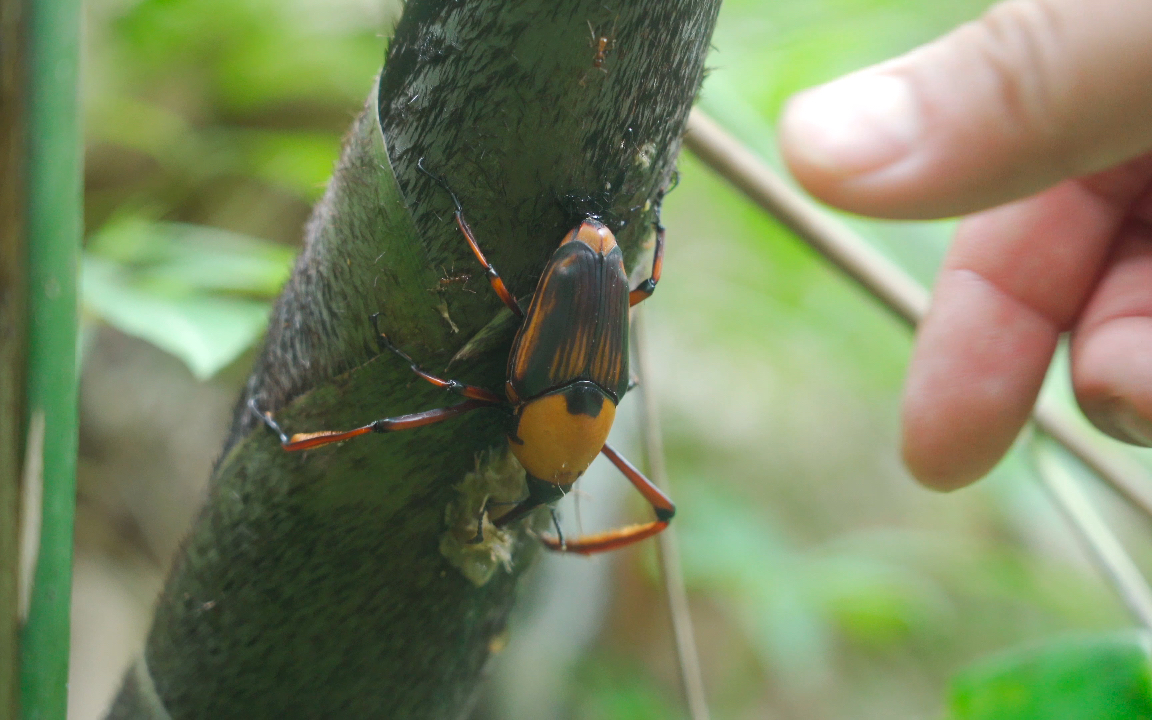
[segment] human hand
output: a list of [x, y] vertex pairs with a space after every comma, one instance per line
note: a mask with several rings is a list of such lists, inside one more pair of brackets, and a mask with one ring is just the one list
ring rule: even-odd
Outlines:
[[962, 221], [936, 283], [930, 311], [920, 326], [906, 384], [903, 410], [905, 463], [923, 483], [942, 490], [964, 486], [985, 474], [1008, 449], [1029, 415], [1061, 332], [1071, 331], [1072, 379], [1081, 408], [1100, 429], [1126, 442], [1152, 446], [1152, 2], [1140, 0], [1008, 0], [990, 9], [982, 18], [908, 54], [797, 95], [788, 104], [780, 124], [780, 145], [791, 171], [808, 190], [830, 204], [861, 214], [900, 218], [940, 217], [976, 212]]

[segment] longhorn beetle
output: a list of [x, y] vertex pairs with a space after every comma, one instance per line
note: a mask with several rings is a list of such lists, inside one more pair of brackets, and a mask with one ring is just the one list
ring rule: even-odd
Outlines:
[[526, 471], [528, 496], [492, 522], [497, 527], [507, 526], [533, 510], [561, 498], [600, 452], [604, 454], [651, 504], [657, 519], [653, 521], [568, 540], [544, 534], [540, 539], [551, 550], [591, 554], [618, 548], [657, 534], [668, 525], [676, 510], [670, 499], [627, 460], [605, 443], [620, 399], [629, 388], [628, 357], [629, 308], [651, 296], [661, 276], [665, 230], [659, 219], [659, 201], [656, 208], [656, 241], [651, 276], [629, 292], [622, 254], [611, 230], [594, 217], [587, 217], [565, 236], [544, 269], [526, 313], [487, 260], [464, 216], [461, 202], [442, 179], [425, 170], [421, 162], [418, 168], [445, 188], [455, 204], [455, 221], [498, 296], [523, 321], [513, 343], [507, 367], [506, 399], [486, 389], [432, 376], [377, 329], [381, 345], [407, 362], [414, 373], [434, 385], [465, 397], [464, 402], [447, 407], [378, 420], [354, 430], [301, 433], [288, 437], [268, 413], [261, 413], [252, 398], [248, 405], [280, 439], [284, 450], [297, 451], [343, 441], [367, 433], [393, 432], [433, 424], [482, 407], [504, 407], [511, 411], [510, 449]]

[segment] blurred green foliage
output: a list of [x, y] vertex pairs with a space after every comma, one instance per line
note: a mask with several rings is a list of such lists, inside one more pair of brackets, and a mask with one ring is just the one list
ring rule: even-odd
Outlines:
[[[702, 643], [714, 717], [919, 718], [937, 716], [946, 679], [959, 667], [988, 652], [1069, 629], [1112, 628], [1130, 623], [1104, 581], [1093, 574], [1067, 526], [1036, 486], [1027, 460], [1013, 454], [980, 486], [945, 498], [917, 488], [899, 465], [898, 396], [911, 338], [898, 321], [691, 158], [683, 158], [681, 187], [665, 203], [670, 246], [661, 293], [649, 306], [657, 389], [661, 396], [678, 526], [690, 588], [709, 630]], [[791, 93], [906, 51], [979, 14], [988, 2], [920, 3], [903, 0], [850, 0], [804, 3], [729, 2], [723, 7], [700, 105], [746, 144], [779, 168], [772, 122]], [[937, 270], [954, 222], [900, 223], [846, 217], [848, 223], [927, 285]], [[1116, 529], [1142, 538], [1146, 527], [1121, 512]], [[1065, 374], [1053, 371], [1053, 392], [1071, 406]], [[717, 624], [727, 656], [748, 660], [726, 662], [715, 655]], [[609, 644], [605, 657], [634, 656], [627, 647]], [[1146, 541], [1134, 546], [1149, 560]]]
[[[922, 718], [939, 716], [947, 680], [955, 670], [987, 652], [1061, 631], [1111, 629], [1128, 623], [1119, 605], [1082, 556], [1021, 458], [1012, 455], [980, 486], [945, 498], [918, 488], [905, 474], [898, 459], [897, 397], [911, 340], [905, 327], [691, 157], [681, 159], [682, 183], [664, 204], [669, 246], [661, 288], [646, 310], [655, 374], [648, 384], [660, 399], [680, 534], [714, 718]], [[89, 3], [87, 241], [83, 274], [85, 307], [89, 314], [177, 355], [202, 379], [233, 362], [258, 340], [274, 290], [285, 278], [311, 204], [319, 197], [339, 150], [339, 140], [362, 103], [384, 54], [380, 29], [389, 27], [399, 6], [374, 0], [95, 0]], [[777, 163], [772, 124], [786, 98], [798, 90], [909, 49], [980, 13], [988, 0], [928, 3], [911, 0], [724, 1], [700, 105], [770, 162]], [[570, 718], [674, 718], [678, 695], [657, 583], [627, 562], [603, 639], [577, 667], [567, 669]], [[873, 222], [852, 218], [848, 221], [925, 283], [932, 280], [953, 224]], [[1142, 529], [1121, 513], [1119, 531]]]
[[1069, 638], [999, 654], [964, 670], [952, 683], [948, 720], [1131, 720], [1152, 717], [1152, 666], [1150, 662], [1150, 639], [1146, 633], [1133, 633], [1109, 637]]
[[85, 97], [88, 140], [86, 212], [88, 231], [83, 274], [83, 301], [86, 314], [151, 342], [182, 359], [198, 378], [210, 378], [260, 339], [272, 299], [287, 276], [308, 208], [323, 192], [352, 112], [360, 106], [382, 61], [384, 43], [378, 32], [399, 12], [396, 3], [348, 1], [326, 3], [270, 2], [263, 0], [97, 0], [87, 5], [90, 27]]
[[120, 220], [109, 220], [88, 242], [82, 269], [82, 290], [86, 308], [123, 331], [140, 337], [179, 357], [198, 378], [206, 379], [231, 362], [263, 335], [270, 303], [288, 276], [294, 254], [289, 248], [206, 226], [177, 223], [150, 222], [135, 214]]
[[647, 676], [639, 665], [609, 662], [586, 662], [573, 670], [573, 680], [581, 686], [582, 691], [573, 710], [572, 720], [614, 720], [618, 718], [626, 718], [630, 720], [664, 720], [677, 717], [676, 704], [667, 697], [667, 693]]

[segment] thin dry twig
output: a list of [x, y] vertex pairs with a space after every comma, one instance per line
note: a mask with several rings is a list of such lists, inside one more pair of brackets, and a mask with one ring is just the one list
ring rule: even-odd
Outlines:
[[[861, 237], [790, 185], [776, 172], [699, 110], [693, 110], [684, 144], [701, 160], [748, 197], [791, 229], [803, 240], [872, 294], [904, 321], [915, 326], [928, 309], [929, 292], [902, 269], [873, 248]], [[1032, 419], [1036, 426], [1069, 450], [1134, 507], [1152, 518], [1152, 502], [1144, 488], [1152, 487], [1152, 476], [1134, 461], [1104, 447], [1062, 407], [1050, 401], [1041, 400], [1034, 409]]]
[[904, 321], [914, 326], [927, 311], [930, 294], [918, 282], [872, 247], [862, 238], [790, 185], [775, 171], [697, 108], [690, 115], [685, 143], [691, 152], [762, 208], [773, 215], [840, 270], [859, 283]]
[[1152, 502], [1145, 488], [1149, 488], [1147, 471], [1129, 454], [1102, 449], [1098, 440], [1051, 398], [1041, 398], [1033, 411], [1033, 417], [1038, 427], [1070, 451], [1134, 507], [1152, 518]]
[[[668, 601], [684, 696], [692, 720], [708, 720], [710, 716], [707, 705], [677, 540], [674, 523], [657, 536], [659, 560]], [[651, 377], [647, 344], [644, 332], [643, 306], [636, 308], [632, 323], [634, 336], [639, 384], [643, 402], [641, 415], [644, 432], [643, 440], [650, 479], [660, 488], [667, 492], [668, 486], [662, 440], [655, 395], [650, 388]]]
[[1037, 438], [1033, 438], [1031, 445], [1038, 475], [1058, 506], [1079, 534], [1103, 573], [1108, 577], [1132, 615], [1146, 628], [1152, 629], [1152, 590], [1138, 568], [1093, 505], [1065, 464], [1052, 448], [1047, 448]]

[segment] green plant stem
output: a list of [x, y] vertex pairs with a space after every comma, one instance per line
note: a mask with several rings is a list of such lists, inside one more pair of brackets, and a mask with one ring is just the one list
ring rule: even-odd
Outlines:
[[0, 2], [0, 718], [15, 718], [19, 711], [19, 644], [18, 640], [19, 530], [20, 481], [24, 450], [26, 332], [27, 318], [26, 238], [24, 230], [24, 183], [23, 172], [24, 84], [20, 82], [24, 65], [20, 3]]
[[[467, 714], [488, 657], [500, 648], [518, 579], [537, 546], [518, 525], [508, 564], [482, 579], [460, 572], [452, 551], [459, 486], [491, 449], [506, 449], [507, 416], [491, 408], [408, 432], [374, 434], [332, 447], [287, 454], [243, 401], [273, 413], [288, 433], [350, 428], [378, 418], [451, 404], [456, 400], [418, 378], [393, 354], [381, 351], [373, 323], [429, 371], [486, 388], [502, 388], [516, 323], [484, 279], [452, 216], [452, 199], [420, 166], [444, 177], [459, 198], [483, 251], [518, 298], [531, 294], [547, 259], [573, 223], [595, 211], [612, 225], [628, 266], [653, 229], [653, 202], [670, 177], [718, 11], [719, 0], [640, 0], [608, 8], [600, 1], [409, 0], [396, 29], [378, 89], [349, 133], [340, 163], [308, 226], [305, 248], [272, 313], [269, 329], [200, 513], [167, 579], [145, 647], [110, 710], [109, 718], [322, 717], [458, 718]], [[476, 289], [435, 289], [446, 268], [470, 268]], [[616, 49], [598, 69], [588, 26], [613, 33]]]
[[29, 291], [27, 422], [43, 423], [42, 461], [29, 464], [42, 469], [40, 478], [27, 478], [31, 482], [42, 482], [42, 516], [29, 613], [21, 634], [21, 707], [24, 720], [62, 720], [66, 717], [70, 619], [71, 574], [77, 438], [77, 292], [76, 283], [81, 231], [81, 141], [79, 123], [78, 82], [80, 42], [80, 3], [76, 0], [39, 0], [28, 4], [27, 26], [29, 40], [27, 178], [28, 285]]

